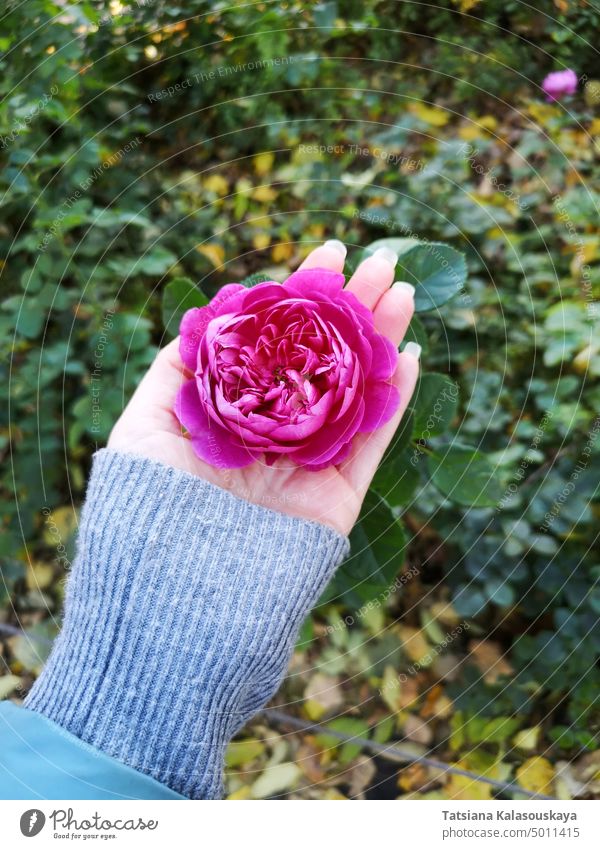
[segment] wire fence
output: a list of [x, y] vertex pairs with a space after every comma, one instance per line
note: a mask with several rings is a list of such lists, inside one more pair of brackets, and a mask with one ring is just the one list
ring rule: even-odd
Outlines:
[[307, 733], [318, 732], [337, 739], [341, 742], [351, 742], [362, 750], [385, 759], [405, 764], [420, 764], [434, 768], [445, 773], [461, 776], [477, 782], [489, 785], [504, 793], [539, 800], [556, 801], [555, 797], [527, 790], [513, 783], [502, 782], [452, 765], [434, 758], [423, 755], [417, 755], [395, 744], [383, 744], [358, 736], [348, 735], [329, 728], [325, 725], [306, 721], [278, 710], [267, 708], [261, 713], [264, 717], [278, 724], [288, 726], [296, 731]]
[[[274, 708], [268, 708], [261, 712], [266, 719], [277, 724], [286, 726], [298, 732], [307, 733], [319, 732], [342, 742], [350, 742], [372, 755], [403, 764], [421, 764], [445, 773], [464, 777], [476, 782], [486, 784], [497, 790], [512, 796], [517, 796], [540, 800], [554, 801], [555, 797], [529, 791], [513, 783], [502, 782], [458, 767], [425, 755], [418, 755], [395, 744], [383, 744], [360, 737], [345, 734], [320, 723], [309, 722]], [[22, 636], [48, 644], [52, 641], [40, 635], [34, 637], [17, 627], [0, 622], [0, 635], [7, 637]]]

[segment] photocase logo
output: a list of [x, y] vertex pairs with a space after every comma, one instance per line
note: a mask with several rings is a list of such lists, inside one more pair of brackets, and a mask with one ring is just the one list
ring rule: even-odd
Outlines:
[[20, 819], [20, 828], [23, 835], [28, 837], [32, 837], [38, 835], [45, 825], [46, 818], [43, 812], [38, 809], [31, 809], [24, 812]]

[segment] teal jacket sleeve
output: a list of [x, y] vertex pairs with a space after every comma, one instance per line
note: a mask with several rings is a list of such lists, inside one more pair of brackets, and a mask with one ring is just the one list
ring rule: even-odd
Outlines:
[[4, 800], [28, 799], [85, 800], [102, 799], [113, 800], [136, 799], [145, 800], [186, 798], [149, 776], [137, 771], [84, 742], [42, 715], [5, 701], [0, 703], [0, 798]]

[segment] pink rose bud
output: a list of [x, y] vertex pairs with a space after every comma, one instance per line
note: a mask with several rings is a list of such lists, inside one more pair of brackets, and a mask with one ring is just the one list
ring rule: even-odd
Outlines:
[[393, 343], [375, 331], [372, 312], [344, 287], [344, 275], [327, 270], [313, 269], [295, 272], [282, 284], [267, 281], [248, 289], [236, 283], [225, 286], [206, 307], [190, 309], [181, 319], [180, 353], [184, 363], [195, 375], [182, 386], [175, 403], [175, 415], [188, 432], [196, 455], [215, 467], [240, 469], [261, 457], [270, 464], [283, 455], [309, 470], [317, 470], [342, 462], [350, 453], [354, 436], [373, 431], [392, 418], [400, 403], [399, 392], [389, 381], [396, 368], [398, 353]]
[[548, 101], [556, 101], [566, 95], [570, 95], [574, 94], [577, 88], [578, 79], [574, 71], [569, 69], [563, 71], [553, 72], [547, 75], [542, 83], [542, 88], [546, 95]]

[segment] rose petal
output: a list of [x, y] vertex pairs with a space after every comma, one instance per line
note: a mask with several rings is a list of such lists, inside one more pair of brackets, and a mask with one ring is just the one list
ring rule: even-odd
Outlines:
[[352, 448], [352, 442], [350, 441], [340, 447], [336, 455], [328, 461], [324, 463], [308, 464], [304, 464], [304, 468], [310, 471], [319, 471], [331, 466], [338, 466], [350, 456]]
[[182, 385], [176, 397], [174, 407], [174, 411], [180, 423], [192, 434], [196, 433], [206, 427], [207, 415], [203, 407], [198, 391], [195, 380], [191, 379]]
[[197, 362], [198, 350], [206, 329], [212, 317], [212, 311], [210, 305], [202, 308], [193, 308], [187, 311], [182, 318], [180, 325], [180, 334], [179, 353], [184, 364], [191, 370], [195, 370]]
[[364, 416], [364, 401], [360, 398], [351, 416], [333, 426], [328, 424], [322, 430], [318, 432], [302, 447], [292, 454], [293, 458], [302, 464], [330, 464], [331, 458], [335, 456], [342, 444], [352, 439], [358, 430], [358, 426]]
[[371, 341], [373, 355], [369, 379], [382, 380], [384, 381], [389, 380], [396, 370], [398, 359], [398, 351], [395, 345], [385, 336], [378, 334], [374, 334]]
[[210, 464], [219, 468], [240, 468], [248, 465], [254, 461], [260, 454], [250, 452], [242, 446], [235, 444], [231, 434], [217, 424], [208, 416], [199, 396], [195, 380], [191, 380], [183, 384], [177, 395], [174, 407], [175, 413], [180, 422], [190, 434], [192, 445], [197, 456]]
[[364, 397], [365, 411], [363, 420], [358, 430], [362, 433], [372, 432], [390, 420], [398, 409], [400, 402], [400, 395], [398, 389], [390, 383], [376, 382], [365, 387]]
[[323, 295], [334, 300], [338, 298], [345, 281], [344, 275], [330, 270], [318, 269], [304, 269], [295, 272], [286, 279], [282, 285], [288, 296], [312, 299], [318, 301], [317, 294]]
[[198, 457], [216, 468], [243, 468], [253, 463], [261, 455], [250, 452], [245, 448], [234, 444], [231, 435], [211, 422], [210, 429], [192, 437], [191, 442], [195, 453]]

